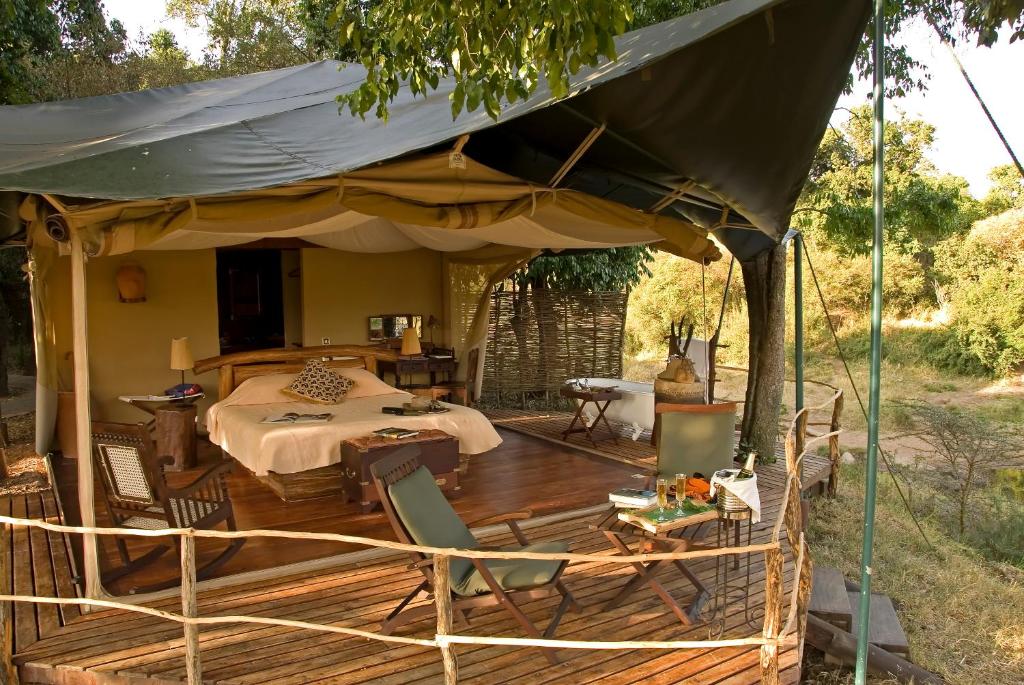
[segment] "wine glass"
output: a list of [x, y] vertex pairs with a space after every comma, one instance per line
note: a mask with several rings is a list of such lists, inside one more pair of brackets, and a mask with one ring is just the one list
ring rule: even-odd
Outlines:
[[671, 518], [668, 513], [667, 509], [668, 505], [668, 481], [664, 478], [658, 478], [656, 487], [657, 499], [657, 508], [655, 512], [655, 519], [660, 522], [667, 521]]
[[676, 490], [675, 494], [676, 506], [677, 509], [682, 509], [686, 498], [686, 473], [677, 473], [675, 477], [675, 482]]

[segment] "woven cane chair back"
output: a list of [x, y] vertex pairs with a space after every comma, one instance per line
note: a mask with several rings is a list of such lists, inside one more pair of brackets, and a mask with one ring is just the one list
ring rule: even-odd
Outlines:
[[159, 505], [158, 494], [148, 476], [144, 460], [151, 457], [153, 450], [152, 440], [144, 427], [140, 426], [118, 426], [116, 432], [100, 426], [93, 434], [93, 450], [107, 496], [114, 504], [131, 508]]

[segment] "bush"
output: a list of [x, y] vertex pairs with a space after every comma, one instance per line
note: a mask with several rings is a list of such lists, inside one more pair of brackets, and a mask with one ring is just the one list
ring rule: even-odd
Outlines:
[[1012, 210], [979, 222], [965, 235], [946, 240], [936, 251], [936, 266], [947, 294], [950, 311], [950, 322], [966, 352], [977, 359], [991, 374], [1002, 375], [1019, 372], [1024, 362], [1024, 223], [1024, 210]]
[[[685, 316], [695, 325], [694, 337], [703, 338], [704, 308], [701, 283], [702, 267], [698, 264], [660, 251], [649, 265], [651, 275], [645, 278], [631, 291], [628, 305], [625, 332], [625, 353], [627, 357], [645, 356], [663, 358], [667, 353], [667, 338], [671, 323]], [[736, 264], [732, 280], [721, 342], [729, 347], [721, 351], [719, 359], [723, 362], [741, 363], [745, 360], [747, 329], [743, 282], [740, 268]], [[714, 333], [729, 266], [729, 257], [726, 257], [706, 267], [705, 278], [709, 334]]]

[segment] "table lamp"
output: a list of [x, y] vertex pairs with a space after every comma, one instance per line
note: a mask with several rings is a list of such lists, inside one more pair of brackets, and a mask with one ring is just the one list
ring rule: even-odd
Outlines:
[[171, 342], [171, 358], [170, 369], [181, 371], [181, 383], [184, 384], [184, 371], [192, 369], [194, 365], [193, 357], [188, 337], [173, 338]]
[[419, 338], [416, 330], [413, 326], [403, 330], [402, 344], [400, 354], [404, 356], [412, 357], [421, 355], [422, 350]]

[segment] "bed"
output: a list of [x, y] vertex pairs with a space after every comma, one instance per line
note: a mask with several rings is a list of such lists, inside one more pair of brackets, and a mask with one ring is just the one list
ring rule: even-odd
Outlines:
[[[469, 456], [485, 452], [501, 444], [501, 438], [483, 414], [469, 407], [445, 404], [449, 412], [408, 417], [383, 414], [382, 406], [399, 406], [412, 396], [388, 385], [374, 375], [378, 359], [394, 355], [393, 351], [364, 346], [334, 346], [240, 353], [197, 362], [196, 373], [219, 369], [220, 400], [207, 411], [206, 422], [211, 440], [284, 499], [303, 499], [341, 491], [340, 443], [345, 439], [362, 436], [387, 426], [442, 430], [457, 438], [463, 465]], [[288, 385], [309, 358], [321, 358], [333, 370], [352, 379], [355, 384], [341, 403], [329, 405], [290, 400], [279, 391]], [[287, 412], [315, 414], [329, 412], [335, 416], [326, 424], [261, 424], [262, 419]]]

